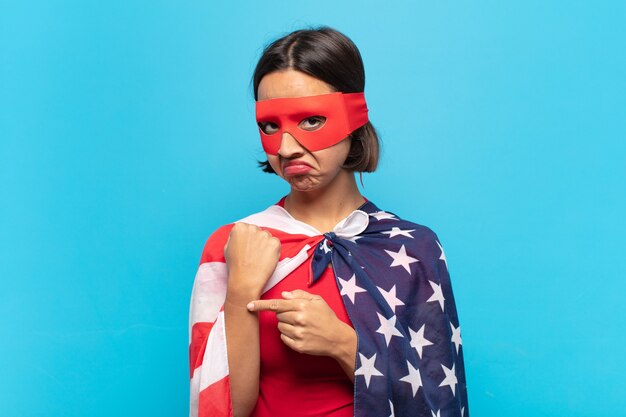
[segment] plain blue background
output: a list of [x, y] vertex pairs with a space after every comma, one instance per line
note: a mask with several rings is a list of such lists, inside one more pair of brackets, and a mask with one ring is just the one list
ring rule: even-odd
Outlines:
[[273, 204], [289, 190], [279, 178], [259, 172], [254, 161], [263, 157], [254, 121], [250, 77], [263, 46], [277, 37], [307, 25], [327, 24], [348, 34], [361, 50], [367, 73], [366, 93], [371, 119], [380, 132], [385, 149], [378, 173], [364, 175], [364, 194], [380, 206], [436, 230], [446, 250], [462, 327], [471, 414], [477, 417], [626, 416], [624, 344], [626, 253], [626, 145], [626, 2], [569, 1], [402, 1], [232, 2], [115, 0], [104, 2], [64, 1], [0, 1], [0, 416], [185, 416], [188, 408], [187, 319], [190, 291], [204, 241], [215, 228]]

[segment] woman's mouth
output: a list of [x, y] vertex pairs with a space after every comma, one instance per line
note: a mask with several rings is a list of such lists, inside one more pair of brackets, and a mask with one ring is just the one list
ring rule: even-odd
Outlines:
[[302, 175], [308, 173], [313, 168], [305, 162], [299, 161], [290, 161], [283, 166], [283, 173], [287, 176], [291, 176]]

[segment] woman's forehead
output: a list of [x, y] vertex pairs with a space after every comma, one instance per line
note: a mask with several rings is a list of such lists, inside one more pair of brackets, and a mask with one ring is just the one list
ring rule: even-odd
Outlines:
[[287, 70], [275, 71], [264, 76], [259, 83], [258, 92], [258, 100], [264, 100], [276, 98], [285, 98], [300, 97], [324, 94], [335, 92], [333, 88], [323, 81], [302, 72], [288, 68]]

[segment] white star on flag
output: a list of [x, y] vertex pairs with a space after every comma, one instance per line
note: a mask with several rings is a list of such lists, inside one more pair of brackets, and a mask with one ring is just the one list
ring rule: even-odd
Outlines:
[[455, 344], [456, 348], [456, 352], [458, 355], [459, 349], [459, 348], [462, 344], [461, 334], [461, 330], [460, 325], [457, 329], [451, 322], [450, 324], [452, 332], [451, 342]]
[[381, 233], [386, 234], [390, 234], [389, 238], [392, 238], [399, 235], [405, 236], [410, 238], [414, 238], [413, 237], [410, 233], [415, 231], [414, 229], [412, 230], [402, 230], [398, 227], [392, 227], [392, 231], [385, 231]]
[[447, 262], [444, 251], [442, 247], [439, 242], [436, 242], [439, 247], [441, 251], [441, 255], [440, 255], [439, 259], [444, 261], [444, 262], [446, 266], [446, 270], [448, 267]]
[[391, 413], [389, 417], [395, 417], [394, 409], [393, 404], [391, 400], [389, 400], [390, 408]]
[[436, 413], [432, 410], [431, 409], [432, 417], [441, 417], [440, 412], [442, 410], [438, 410]]
[[379, 211], [370, 215], [376, 218], [378, 221], [386, 219], [398, 220], [395, 216], [391, 214], [384, 211]]
[[443, 295], [441, 285], [439, 284], [434, 283], [433, 281], [429, 281], [430, 284], [434, 292], [432, 296], [427, 300], [427, 302], [438, 301], [442, 310], [443, 312], [444, 310], [444, 303], [445, 299]]
[[377, 287], [391, 308], [394, 312], [395, 314], [395, 307], [401, 305], [405, 305], [401, 300], [396, 297], [396, 287], [394, 284], [391, 289], [387, 291], [380, 287]]
[[322, 246], [322, 248], [324, 251], [324, 253], [328, 253], [332, 251], [331, 250], [328, 245], [328, 239], [324, 239]]
[[360, 359], [361, 363], [361, 367], [355, 371], [355, 376], [361, 375], [364, 376], [366, 383], [366, 387], [369, 387], [370, 380], [372, 376], [383, 376], [383, 374], [375, 368], [376, 353], [374, 353], [372, 357], [368, 358], [359, 352]]
[[402, 266], [409, 274], [411, 273], [410, 268], [411, 263], [419, 262], [419, 260], [407, 255], [406, 250], [403, 244], [398, 252], [389, 251], [385, 249], [386, 253], [393, 258], [393, 262], [391, 263], [390, 267], [398, 266]]
[[461, 416], [463, 417], [464, 415], [465, 407], [461, 407]]
[[400, 379], [400, 381], [406, 382], [411, 384], [414, 398], [418, 390], [422, 385], [421, 376], [419, 370], [413, 367], [409, 361], [407, 361], [408, 368], [409, 374]]
[[409, 328], [409, 331], [411, 336], [411, 340], [410, 345], [415, 348], [421, 360], [422, 357], [422, 352], [424, 347], [427, 346], [433, 345], [433, 343], [425, 338], [424, 334], [425, 330], [425, 324], [416, 332]]
[[375, 331], [384, 335], [386, 342], [387, 346], [389, 346], [390, 341], [393, 336], [397, 336], [402, 337], [402, 335], [399, 330], [395, 327], [396, 323], [396, 317], [395, 315], [388, 319], [387, 319], [379, 313], [377, 312], [378, 317], [380, 322], [380, 327]]
[[451, 388], [453, 395], [455, 395], [455, 387], [458, 382], [455, 372], [455, 364], [453, 364], [451, 369], [447, 368], [445, 365], [441, 364], [443, 370], [445, 374], [445, 378], [444, 379], [439, 386], [439, 387], [448, 386]]
[[356, 285], [356, 278], [354, 273], [349, 280], [344, 280], [338, 276], [338, 280], [340, 281], [341, 287], [340, 295], [347, 295], [354, 305], [356, 293], [366, 292], [366, 290]]

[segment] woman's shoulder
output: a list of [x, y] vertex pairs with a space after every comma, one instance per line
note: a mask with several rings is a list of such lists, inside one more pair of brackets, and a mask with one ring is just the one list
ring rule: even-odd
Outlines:
[[377, 210], [369, 214], [371, 218], [370, 223], [372, 231], [381, 235], [396, 239], [400, 244], [404, 245], [414, 253], [420, 253], [438, 257], [443, 252], [438, 235], [430, 227], [420, 223], [403, 218], [391, 211], [376, 209]]
[[413, 239], [409, 239], [415, 249], [421, 252], [426, 252], [432, 256], [436, 255], [438, 257], [443, 249], [442, 249], [438, 235], [428, 226], [418, 223], [406, 220], [402, 220], [408, 229], [414, 231], [410, 233], [413, 237]]
[[202, 253], [200, 263], [213, 262], [225, 262], [224, 255], [224, 247], [228, 239], [230, 232], [234, 223], [229, 223], [231, 224], [222, 225], [210, 234], [205, 243]]
[[224, 261], [223, 252], [224, 247], [228, 239], [231, 230], [235, 223], [240, 222], [244, 222], [261, 226], [262, 223], [255, 220], [264, 218], [269, 209], [270, 211], [277, 205], [272, 205], [264, 210], [249, 215], [231, 223], [225, 224], [219, 227], [212, 232], [207, 239], [202, 254], [201, 263], [216, 261]]

